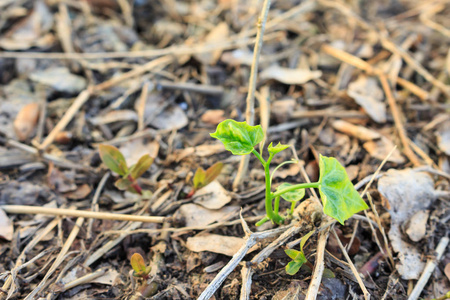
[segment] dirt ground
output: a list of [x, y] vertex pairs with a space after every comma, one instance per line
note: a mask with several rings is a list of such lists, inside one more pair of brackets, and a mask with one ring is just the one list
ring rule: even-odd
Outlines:
[[[0, 0], [0, 299], [140, 299], [139, 288], [152, 284], [147, 299], [197, 299], [208, 288], [214, 299], [365, 299], [412, 299], [446, 299], [450, 297], [449, 206], [450, 155], [450, 2], [443, 0], [428, 1], [382, 0], [377, 1], [287, 0], [272, 1], [266, 21], [260, 17], [265, 0], [212, 0], [190, 1], [164, 0]], [[298, 216], [281, 226], [268, 223], [256, 228], [255, 223], [264, 216], [264, 170], [253, 156], [240, 182], [234, 182], [241, 158], [226, 151], [223, 145], [209, 135], [223, 119], [245, 120], [251, 74], [256, 74], [255, 124], [261, 124], [267, 135], [266, 142], [291, 144], [296, 151], [286, 150], [274, 157], [272, 167], [296, 157], [299, 163], [286, 164], [273, 175], [273, 186], [319, 180], [318, 154], [334, 157], [345, 167], [347, 174], [370, 207], [340, 225], [323, 215], [315, 189], [308, 190]], [[118, 176], [103, 165], [98, 152], [98, 144], [114, 145], [122, 152], [129, 166], [148, 153], [155, 161], [137, 182], [148, 194], [144, 197], [115, 187]], [[300, 238], [312, 230], [316, 230], [303, 249], [308, 262], [295, 276], [284, 271], [290, 259], [283, 250], [298, 249]], [[194, 193], [192, 180], [197, 167], [206, 169], [220, 160], [225, 165], [215, 181]], [[141, 254], [152, 269], [146, 281], [133, 276], [130, 259], [135, 252]], [[255, 40], [264, 27], [258, 72], [252, 73]], [[209, 284], [225, 269], [230, 271], [214, 289]], [[289, 202], [281, 202], [280, 212], [289, 208]]]

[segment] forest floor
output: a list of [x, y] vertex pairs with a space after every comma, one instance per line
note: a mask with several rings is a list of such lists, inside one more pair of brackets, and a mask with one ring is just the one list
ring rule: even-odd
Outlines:
[[[257, 228], [254, 223], [264, 216], [264, 170], [253, 156], [241, 183], [233, 185], [241, 157], [231, 155], [220, 142], [210, 137], [218, 123], [228, 118], [244, 122], [257, 24], [264, 1], [204, 0], [200, 1], [54, 0], [2, 0], [0, 10], [0, 299], [138, 299], [137, 288], [144, 283], [133, 276], [129, 258], [138, 252], [152, 268], [149, 280], [156, 283], [151, 299], [196, 299], [253, 235], [268, 234], [252, 247], [214, 292], [214, 299], [238, 299], [244, 290], [250, 299], [304, 299], [311, 286], [318, 285], [317, 299], [369, 299], [433, 299], [450, 292], [450, 256], [448, 240], [450, 216], [449, 193], [450, 167], [450, 2], [442, 0], [428, 1], [383, 0], [378, 1], [284, 0], [272, 1], [265, 28], [256, 84], [255, 124], [262, 124], [269, 142], [294, 145], [295, 153], [287, 149], [274, 158], [273, 167], [296, 156], [300, 161], [278, 169], [273, 178], [275, 187], [284, 181], [296, 183], [319, 179], [318, 154], [336, 158], [346, 168], [347, 174], [370, 208], [344, 222], [325, 227], [323, 221], [304, 214], [280, 227], [269, 222]], [[130, 166], [147, 153], [155, 160], [139, 180], [140, 187], [153, 193], [146, 197], [118, 190], [113, 183], [119, 178], [102, 164], [98, 150], [99, 143], [117, 146]], [[192, 178], [198, 166], [206, 169], [219, 161], [225, 164], [217, 180], [192, 195]], [[290, 260], [284, 249], [299, 249], [299, 238], [315, 230], [303, 249], [309, 264], [293, 276], [284, 271]], [[308, 189], [304, 209], [316, 196], [317, 190]], [[312, 275], [320, 266], [326, 268], [321, 279]], [[96, 212], [93, 217], [76, 214], [87, 211]], [[240, 214], [253, 233], [244, 230]], [[344, 246], [355, 268], [350, 264], [339, 242]], [[280, 211], [285, 211], [290, 204], [282, 201]], [[116, 214], [107, 220], [105, 213]], [[60, 216], [51, 215], [66, 209]]]

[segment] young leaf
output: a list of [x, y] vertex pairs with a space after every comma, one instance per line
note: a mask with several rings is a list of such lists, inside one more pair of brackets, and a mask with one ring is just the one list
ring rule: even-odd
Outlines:
[[286, 268], [285, 269], [287, 274], [291, 275], [295, 275], [299, 270], [302, 267], [303, 263], [301, 262], [294, 261], [290, 261], [286, 266]]
[[128, 172], [128, 168], [125, 159], [120, 151], [115, 147], [110, 145], [100, 144], [99, 149], [100, 156], [104, 164], [112, 171], [122, 176], [126, 175]]
[[306, 259], [302, 251], [300, 251], [292, 249], [286, 249], [285, 252], [292, 260], [297, 261], [302, 261], [304, 259], [306, 263]]
[[308, 239], [310, 238], [313, 233], [315, 233], [315, 230], [313, 230], [311, 231], [302, 237], [302, 239], [300, 243], [300, 247], [302, 253], [303, 252], [303, 248]]
[[199, 167], [196, 171], [194, 177], [193, 176], [193, 181], [194, 189], [197, 190], [203, 187], [203, 183], [205, 182], [206, 175], [206, 171], [203, 169]]
[[219, 139], [224, 145], [226, 150], [231, 151], [235, 155], [245, 155], [250, 153], [258, 143], [259, 144], [263, 140], [264, 134], [261, 125], [254, 126], [250, 126], [245, 122], [238, 122], [228, 119], [218, 124], [216, 131], [210, 135], [215, 138]]
[[319, 184], [320, 182], [319, 190], [324, 207], [324, 213], [340, 222], [342, 224], [355, 213], [367, 209], [368, 206], [360, 196], [349, 179], [344, 168], [335, 158], [331, 158], [320, 155], [320, 159], [319, 163], [320, 171]]
[[[287, 201], [292, 202], [296, 202], [302, 199], [305, 195], [305, 189], [300, 189], [288, 192], [287, 192], [281, 195], [282, 198]], [[283, 183], [277, 187], [276, 191], [278, 192], [291, 186], [293, 185], [289, 183]]]
[[134, 189], [132, 189], [132, 183], [129, 179], [125, 178], [120, 178], [122, 179], [118, 179], [114, 184], [119, 190], [127, 190], [131, 191], [135, 193]]
[[144, 258], [138, 253], [134, 253], [131, 258], [130, 261], [130, 263], [132, 267], [136, 274], [140, 275], [145, 273], [146, 271], [146, 266], [144, 260]]
[[208, 185], [210, 183], [216, 179], [220, 174], [220, 171], [221, 173], [223, 167], [223, 163], [221, 162], [217, 162], [214, 164], [206, 170], [206, 174], [204, 182], [204, 186]]
[[281, 144], [279, 143], [274, 147], [271, 145], [274, 143], [270, 143], [270, 146], [269, 144], [268, 149], [269, 153], [270, 153], [274, 155], [288, 148], [290, 145]]
[[137, 163], [130, 167], [130, 174], [133, 179], [136, 179], [143, 175], [148, 168], [150, 167], [153, 162], [154, 159], [147, 154], [141, 157]]

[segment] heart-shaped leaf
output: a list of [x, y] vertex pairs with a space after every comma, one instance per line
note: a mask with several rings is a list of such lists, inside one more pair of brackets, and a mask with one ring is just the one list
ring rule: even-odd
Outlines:
[[120, 151], [115, 147], [110, 145], [100, 144], [99, 149], [100, 156], [104, 164], [112, 171], [122, 176], [126, 175], [128, 173], [128, 169], [125, 158]]
[[270, 143], [268, 147], [268, 152], [274, 155], [288, 148], [291, 145], [287, 145], [279, 143], [274, 147], [273, 146], [272, 147], [273, 143]]
[[[282, 194], [281, 197], [285, 200], [291, 202], [296, 202], [302, 199], [305, 195], [305, 189], [298, 189]], [[278, 192], [284, 189], [288, 188], [293, 185], [289, 183], [283, 183], [277, 187], [276, 191]]]
[[250, 153], [258, 143], [259, 144], [263, 140], [264, 134], [261, 125], [254, 126], [250, 126], [245, 122], [238, 122], [228, 119], [218, 124], [217, 128], [215, 132], [209, 135], [220, 140], [224, 145], [226, 150], [231, 151], [235, 155], [245, 155]]
[[320, 182], [319, 190], [324, 207], [324, 213], [340, 222], [342, 224], [355, 213], [367, 209], [367, 205], [355, 189], [348, 177], [344, 167], [334, 158], [331, 158], [320, 155], [320, 159], [319, 163], [320, 171], [319, 184]]
[[136, 179], [143, 175], [148, 168], [150, 167], [154, 160], [154, 159], [147, 154], [141, 157], [137, 163], [130, 167], [130, 174], [134, 180], [135, 179]]

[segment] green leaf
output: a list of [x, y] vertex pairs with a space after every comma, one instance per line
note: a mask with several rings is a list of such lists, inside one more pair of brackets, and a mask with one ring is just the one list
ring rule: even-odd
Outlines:
[[196, 171], [194, 177], [193, 176], [193, 181], [194, 189], [197, 190], [202, 187], [203, 182], [204, 183], [206, 176], [206, 171], [203, 169], [199, 167]]
[[335, 274], [329, 269], [328, 268], [324, 268], [322, 276], [324, 278], [335, 278]]
[[287, 264], [285, 269], [287, 274], [291, 275], [295, 275], [299, 270], [303, 264], [304, 263], [293, 261], [292, 261]]
[[136, 179], [143, 175], [148, 169], [151, 165], [153, 163], [154, 159], [147, 154], [141, 157], [137, 163], [130, 167], [130, 171], [129, 172], [133, 179]]
[[306, 259], [302, 251], [300, 251], [292, 249], [286, 249], [285, 252], [292, 260], [297, 261], [302, 261], [306, 262]]
[[320, 155], [320, 159], [319, 163], [320, 171], [319, 184], [320, 182], [319, 190], [324, 207], [324, 213], [340, 222], [342, 224], [355, 213], [367, 209], [367, 205], [355, 189], [348, 177], [344, 167], [334, 158], [331, 158]]
[[[287, 192], [281, 195], [282, 198], [287, 201], [292, 202], [296, 202], [302, 199], [305, 195], [305, 189], [300, 189], [288, 192]], [[276, 192], [278, 192], [284, 189], [288, 188], [293, 185], [289, 183], [283, 183], [277, 187]]]
[[119, 190], [129, 190], [133, 192], [135, 192], [133, 188], [131, 187], [133, 183], [129, 179], [125, 178], [120, 178], [122, 179], [118, 179], [114, 184]]
[[311, 231], [302, 237], [302, 239], [300, 243], [300, 247], [302, 253], [303, 252], [303, 248], [307, 241], [311, 236], [311, 235], [315, 233], [315, 230], [313, 230]]
[[137, 274], [141, 275], [145, 273], [147, 270], [144, 260], [144, 258], [138, 253], [134, 253], [131, 258], [130, 261], [130, 263], [133, 269], [136, 273]]
[[194, 189], [197, 190], [208, 185], [210, 183], [215, 180], [220, 173], [223, 167], [223, 163], [221, 162], [217, 162], [205, 171], [204, 169], [200, 168], [197, 169], [195, 174], [193, 180]]
[[115, 147], [110, 145], [100, 144], [99, 149], [100, 156], [104, 164], [112, 171], [122, 176], [126, 175], [128, 172], [128, 168], [124, 157], [120, 151]]
[[270, 153], [274, 155], [288, 148], [290, 145], [281, 144], [279, 143], [274, 147], [271, 145], [274, 143], [270, 143], [270, 146], [269, 144], [268, 149], [269, 153]]
[[245, 122], [238, 122], [228, 119], [218, 124], [216, 131], [210, 135], [215, 138], [219, 139], [224, 145], [226, 150], [231, 151], [235, 155], [245, 155], [251, 153], [255, 146], [261, 142], [264, 138], [264, 134], [261, 125], [254, 126], [250, 126]]

